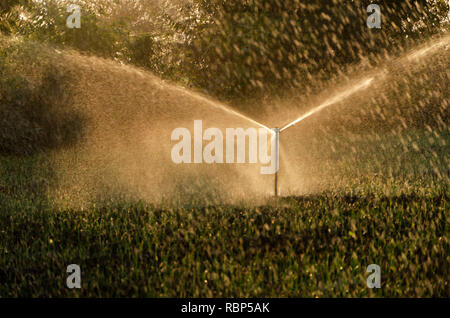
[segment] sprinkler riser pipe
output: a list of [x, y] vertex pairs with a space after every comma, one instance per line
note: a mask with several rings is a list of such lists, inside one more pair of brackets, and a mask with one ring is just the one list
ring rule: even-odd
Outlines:
[[274, 192], [276, 198], [278, 195], [278, 180], [279, 160], [279, 135], [280, 131], [279, 128], [274, 128], [275, 136], [275, 147], [274, 151], [275, 161], [275, 167], [276, 171], [275, 173]]

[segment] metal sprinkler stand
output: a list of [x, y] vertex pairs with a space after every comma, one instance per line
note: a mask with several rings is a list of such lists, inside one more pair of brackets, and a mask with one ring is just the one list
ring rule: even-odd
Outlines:
[[275, 178], [274, 191], [275, 197], [278, 197], [278, 180], [279, 160], [279, 137], [280, 129], [278, 128], [274, 128], [275, 136], [275, 147], [274, 151], [275, 157]]

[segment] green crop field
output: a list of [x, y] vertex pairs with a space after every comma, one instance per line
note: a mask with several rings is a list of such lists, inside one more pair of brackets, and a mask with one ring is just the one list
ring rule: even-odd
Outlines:
[[[52, 168], [43, 156], [29, 157], [2, 157], [0, 161], [0, 249], [0, 296], [59, 296], [82, 297], [90, 296], [207, 297], [293, 297], [449, 296], [449, 200], [448, 179], [433, 176], [432, 170], [419, 172], [414, 182], [403, 182], [400, 169], [395, 177], [385, 178], [380, 175], [353, 180], [352, 184], [315, 194], [272, 200], [262, 206], [230, 205], [207, 205], [196, 207], [157, 207], [147, 203], [116, 199], [82, 209], [54, 208], [47, 192], [53, 181]], [[78, 263], [83, 271], [83, 288], [79, 290], [66, 289], [66, 265]], [[381, 289], [368, 289], [366, 267], [377, 263], [381, 269]], [[386, 195], [386, 187], [394, 192]]]

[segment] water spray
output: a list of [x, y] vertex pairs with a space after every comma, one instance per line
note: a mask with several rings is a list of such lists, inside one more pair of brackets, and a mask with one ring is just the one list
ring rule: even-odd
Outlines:
[[313, 115], [318, 112], [329, 106], [337, 103], [357, 92], [370, 86], [374, 79], [374, 76], [363, 81], [361, 84], [354, 86], [326, 101], [300, 117], [286, 125], [281, 128], [275, 128], [273, 129], [275, 141], [275, 147], [274, 151], [276, 172], [275, 171], [274, 193], [275, 197], [278, 197], [278, 181], [279, 159], [279, 135], [283, 132], [299, 123]]
[[274, 190], [274, 194], [276, 198], [279, 194], [278, 187], [279, 153], [279, 134], [292, 127], [311, 116], [329, 106], [339, 102], [360, 90], [369, 87], [375, 78], [371, 77], [362, 81], [362, 82], [327, 100], [323, 103], [300, 117], [281, 128], [270, 129], [265, 125], [228, 107], [225, 105], [202, 96], [202, 95], [191, 93], [191, 92], [179, 87], [173, 87], [173, 89], [177, 90], [198, 100], [200, 100], [208, 104], [213, 107], [220, 109], [226, 112], [243, 119], [267, 130], [272, 134], [272, 138], [275, 138], [274, 148], [276, 173], [275, 171]]
[[184, 94], [201, 101], [215, 108], [220, 109], [223, 111], [240, 118], [265, 129], [271, 133], [273, 134], [273, 130], [269, 128], [263, 124], [249, 117], [238, 112], [219, 102], [215, 101], [214, 101], [199, 94], [196, 94], [177, 86], [172, 87], [172, 88]]

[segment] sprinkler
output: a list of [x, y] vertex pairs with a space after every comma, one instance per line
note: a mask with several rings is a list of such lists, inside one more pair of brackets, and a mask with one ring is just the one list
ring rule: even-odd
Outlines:
[[275, 197], [279, 196], [278, 195], [278, 179], [279, 159], [279, 135], [280, 131], [279, 128], [275, 128], [274, 130], [275, 134], [274, 136], [275, 140], [275, 151], [274, 149], [275, 157], [275, 182], [274, 189]]
[[193, 97], [206, 103], [210, 106], [220, 109], [226, 112], [243, 119], [267, 130], [274, 134], [275, 142], [275, 147], [274, 151], [275, 157], [275, 162], [276, 172], [275, 171], [274, 193], [276, 198], [278, 195], [278, 179], [279, 157], [279, 135], [284, 131], [294, 126], [318, 112], [327, 107], [341, 101], [360, 90], [369, 87], [374, 79], [373, 77], [363, 80], [359, 85], [355, 85], [325, 101], [325, 102], [311, 110], [305, 114], [281, 128], [277, 128], [271, 129], [261, 123], [258, 122], [218, 102], [213, 101], [207, 98], [178, 87], [174, 87], [172, 88], [182, 92], [186, 95]]
[[275, 141], [275, 149], [274, 151], [276, 163], [275, 165], [276, 169], [275, 176], [274, 193], [275, 197], [278, 197], [278, 179], [279, 157], [279, 135], [284, 131], [294, 126], [315, 114], [316, 113], [330, 106], [339, 102], [353, 94], [359, 91], [368, 87], [373, 83], [374, 77], [372, 77], [362, 81], [359, 85], [355, 85], [341, 93], [325, 101], [325, 102], [311, 110], [305, 114], [281, 128], [275, 128], [273, 129]]

